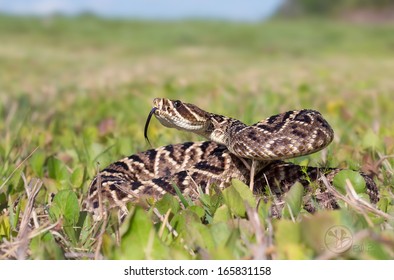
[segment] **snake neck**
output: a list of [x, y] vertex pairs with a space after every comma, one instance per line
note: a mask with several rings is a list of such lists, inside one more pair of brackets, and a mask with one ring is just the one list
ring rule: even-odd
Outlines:
[[220, 115], [214, 114], [210, 114], [209, 119], [210, 124], [205, 132], [205, 135], [202, 135], [210, 140], [223, 145], [230, 147], [230, 139], [232, 139], [237, 132], [244, 128], [248, 126], [237, 119], [227, 117]]

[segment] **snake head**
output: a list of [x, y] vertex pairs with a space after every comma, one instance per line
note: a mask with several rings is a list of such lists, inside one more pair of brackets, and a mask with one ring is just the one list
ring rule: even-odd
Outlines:
[[153, 101], [153, 107], [152, 111], [155, 116], [160, 122], [163, 125], [170, 128], [174, 128], [187, 131], [196, 133], [205, 137], [207, 137], [207, 129], [210, 125], [210, 114], [194, 105], [193, 104], [185, 103], [179, 100], [172, 100], [164, 98], [155, 98]]
[[235, 119], [207, 112], [192, 104], [186, 103], [179, 100], [172, 100], [164, 98], [155, 98], [153, 101], [153, 107], [147, 121], [147, 125], [151, 116], [153, 113], [156, 117], [164, 126], [195, 133], [219, 144], [228, 146], [233, 128], [237, 131], [241, 128], [245, 127], [246, 125]]

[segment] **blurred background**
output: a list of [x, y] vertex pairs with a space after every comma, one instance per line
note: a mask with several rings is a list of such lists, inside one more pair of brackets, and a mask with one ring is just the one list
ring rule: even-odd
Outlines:
[[[321, 111], [335, 129], [336, 137], [331, 149], [336, 152], [331, 165], [353, 165], [357, 168], [365, 161], [363, 149], [377, 149], [383, 154], [393, 153], [394, 140], [392, 116], [394, 96], [394, 3], [389, 0], [334, 0], [330, 1], [296, 0], [239, 1], [177, 0], [162, 1], [150, 0], [100, 0], [33, 0], [0, 1], [0, 114], [1, 152], [5, 170], [9, 170], [36, 147], [40, 147], [43, 159], [54, 154], [72, 170], [78, 166], [90, 168], [88, 174], [94, 173], [93, 162], [99, 159], [104, 165], [122, 156], [148, 148], [143, 136], [142, 129], [154, 97], [168, 97], [187, 101], [213, 112], [235, 117], [251, 124], [276, 113], [293, 109], [312, 108]], [[154, 147], [199, 138], [163, 128], [153, 121], [150, 132]]]

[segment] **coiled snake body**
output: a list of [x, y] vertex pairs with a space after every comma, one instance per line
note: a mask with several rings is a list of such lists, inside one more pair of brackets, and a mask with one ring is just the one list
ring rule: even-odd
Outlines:
[[[318, 208], [339, 208], [333, 195], [322, 186], [317, 189], [309, 187], [311, 181], [319, 182], [320, 175], [325, 175], [329, 182], [341, 169], [333, 169], [310, 167], [303, 167], [282, 161], [291, 158], [316, 152], [327, 146], [333, 139], [333, 130], [319, 112], [312, 110], [291, 111], [270, 117], [253, 125], [249, 126], [235, 119], [207, 112], [194, 105], [164, 98], [156, 98], [145, 129], [145, 136], [149, 120], [152, 114], [165, 126], [196, 133], [211, 141], [191, 142], [166, 146], [135, 154], [113, 163], [99, 173], [93, 180], [89, 188], [88, 197], [85, 202], [87, 210], [93, 212], [96, 219], [100, 219], [103, 209], [119, 207], [122, 213], [127, 213], [126, 202], [139, 200], [143, 196], [150, 196], [157, 199], [166, 193], [175, 194], [174, 184], [186, 195], [194, 199], [199, 197], [199, 188], [206, 193], [212, 184], [222, 189], [229, 186], [232, 179], [238, 179], [247, 184], [252, 183], [254, 192], [263, 194], [268, 186], [275, 197], [275, 206], [272, 211], [272, 216], [280, 216], [283, 195], [297, 180], [305, 186], [306, 192], [304, 207], [308, 212], [313, 212]], [[365, 180], [368, 194], [372, 202], [378, 202], [378, 191], [372, 179], [361, 173]]]

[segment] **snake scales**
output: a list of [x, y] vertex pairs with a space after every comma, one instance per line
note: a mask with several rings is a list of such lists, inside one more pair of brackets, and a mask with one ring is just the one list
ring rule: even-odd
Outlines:
[[[252, 180], [253, 190], [258, 194], [267, 194], [267, 185], [275, 198], [272, 216], [279, 217], [283, 204], [283, 196], [296, 181], [301, 182], [305, 186], [304, 208], [309, 212], [314, 212], [320, 208], [334, 209], [339, 207], [335, 198], [320, 181], [322, 174], [331, 182], [340, 169], [309, 167], [301, 167], [281, 160], [317, 152], [327, 146], [333, 139], [334, 131], [318, 111], [310, 110], [290, 111], [270, 117], [253, 125], [249, 126], [238, 120], [220, 115], [209, 113], [192, 104], [184, 103], [178, 100], [171, 100], [163, 98], [156, 98], [145, 128], [145, 137], [150, 118], [153, 114], [165, 126], [193, 132], [211, 140], [203, 142], [190, 142], [160, 147], [135, 154], [113, 163], [98, 173], [91, 183], [85, 205], [87, 210], [94, 213], [95, 219], [102, 219], [102, 212], [110, 208], [119, 208], [122, 213], [127, 213], [126, 204], [131, 201], [137, 201], [146, 195], [158, 199], [166, 193], [175, 194], [174, 183], [186, 195], [196, 200], [199, 195], [199, 188], [204, 192], [209, 192], [210, 186], [214, 185], [222, 189], [230, 185], [232, 179], [238, 179], [249, 185]], [[361, 173], [366, 182], [367, 190], [371, 202], [376, 203], [379, 199], [378, 189], [371, 178]], [[316, 182], [320, 188], [314, 188], [310, 182]]]

